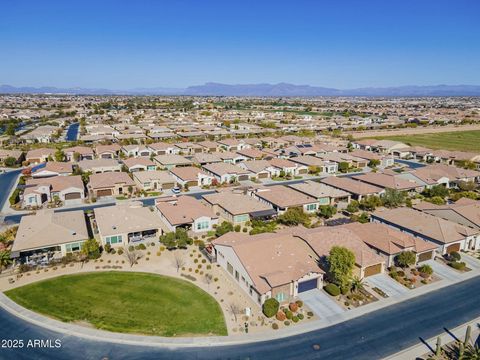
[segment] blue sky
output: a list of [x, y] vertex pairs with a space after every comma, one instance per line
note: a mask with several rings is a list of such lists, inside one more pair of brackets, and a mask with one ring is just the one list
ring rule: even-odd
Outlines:
[[284, 82], [343, 88], [374, 86], [453, 84], [480, 84], [480, 1], [476, 0], [305, 0], [277, 1], [141, 0], [97, 0], [59, 1], [1, 0], [0, 8], [0, 83], [18, 86], [101, 87], [116, 89], [143, 87], [181, 87], [209, 82], [237, 83]]

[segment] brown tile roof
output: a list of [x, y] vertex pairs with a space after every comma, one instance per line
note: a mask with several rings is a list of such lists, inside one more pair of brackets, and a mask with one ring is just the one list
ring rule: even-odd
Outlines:
[[225, 190], [225, 192], [203, 195], [203, 198], [209, 203], [213, 205], [218, 205], [230, 213], [234, 215], [238, 215], [243, 214], [250, 213], [272, 209], [272, 207], [257, 200], [248, 195], [229, 192]]
[[351, 178], [331, 176], [321, 180], [322, 183], [341, 189], [356, 195], [365, 195], [378, 194], [384, 190], [380, 187], [374, 186], [363, 182], [350, 179]]
[[199, 201], [190, 196], [181, 196], [172, 202], [163, 201], [159, 199], [156, 204], [157, 208], [169, 222], [170, 224], [175, 225], [190, 224], [196, 219], [204, 216], [212, 218], [217, 218], [217, 217], [210, 208], [203, 204]]
[[281, 208], [294, 207], [317, 202], [317, 199], [285, 186], [281, 185], [279, 186], [273, 186], [269, 187], [265, 190], [254, 193], [259, 197]]
[[113, 187], [118, 184], [122, 184], [126, 186], [134, 186], [135, 184], [128, 174], [124, 172], [108, 172], [104, 173], [93, 174], [90, 176], [89, 187], [93, 189], [109, 187]]

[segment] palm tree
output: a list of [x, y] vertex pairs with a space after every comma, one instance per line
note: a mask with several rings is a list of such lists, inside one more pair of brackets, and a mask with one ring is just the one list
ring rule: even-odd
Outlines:
[[4, 267], [6, 267], [12, 263], [11, 254], [12, 253], [8, 250], [2, 250], [4, 251], [0, 251], [0, 274]]
[[355, 276], [354, 276], [351, 281], [351, 288], [352, 292], [357, 292], [362, 289], [364, 288], [363, 282], [363, 278], [360, 279], [359, 277]]
[[466, 348], [462, 359], [465, 360], [480, 360], [480, 348], [478, 344], [473, 345], [469, 344]]

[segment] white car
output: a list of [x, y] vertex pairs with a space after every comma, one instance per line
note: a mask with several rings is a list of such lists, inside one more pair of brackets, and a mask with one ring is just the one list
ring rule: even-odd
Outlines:
[[179, 194], [181, 191], [179, 187], [174, 187], [173, 189], [172, 187], [172, 192], [175, 194]]

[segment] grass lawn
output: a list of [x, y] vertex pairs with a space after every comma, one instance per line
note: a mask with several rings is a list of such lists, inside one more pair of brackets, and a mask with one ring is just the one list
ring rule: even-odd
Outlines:
[[472, 130], [468, 131], [449, 132], [411, 135], [385, 136], [373, 137], [376, 139], [386, 139], [400, 141], [415, 146], [423, 146], [434, 149], [458, 150], [472, 152], [480, 152], [480, 130]]
[[63, 276], [27, 285], [7, 291], [5, 294], [14, 301], [29, 309], [66, 322], [85, 321], [100, 329], [119, 332], [166, 336], [227, 335], [223, 314], [219, 305], [214, 298], [196, 286], [185, 281], [169, 277], [144, 273], [118, 272], [103, 272]]

